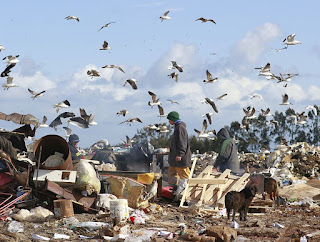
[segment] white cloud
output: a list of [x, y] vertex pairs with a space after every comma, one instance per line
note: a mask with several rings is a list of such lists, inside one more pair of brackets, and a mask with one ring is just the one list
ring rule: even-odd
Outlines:
[[269, 43], [273, 41], [276, 38], [280, 36], [280, 29], [278, 25], [271, 23], [266, 23], [261, 26], [258, 26], [255, 30], [247, 32], [244, 37], [236, 46], [234, 50], [239, 59], [243, 58], [250, 63], [255, 63], [264, 52], [267, 48]]

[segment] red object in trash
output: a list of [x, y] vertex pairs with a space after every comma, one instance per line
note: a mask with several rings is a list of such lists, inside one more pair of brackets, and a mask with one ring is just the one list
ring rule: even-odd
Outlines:
[[1, 173], [0, 174], [0, 186], [10, 183], [12, 181], [12, 177], [9, 175], [3, 172]]
[[173, 187], [169, 186], [165, 186], [167, 187], [163, 187], [162, 190], [162, 196], [167, 198], [172, 199], [172, 197]]

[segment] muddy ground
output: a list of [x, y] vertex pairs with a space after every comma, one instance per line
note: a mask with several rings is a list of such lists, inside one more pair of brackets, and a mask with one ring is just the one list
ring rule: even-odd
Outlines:
[[[240, 226], [237, 230], [237, 234], [246, 241], [300, 241], [298, 240], [293, 240], [312, 233], [312, 237], [307, 237], [308, 241], [320, 241], [320, 225], [319, 221], [320, 213], [320, 208], [312, 208], [307, 205], [301, 205], [297, 206], [282, 206], [274, 208], [267, 208], [266, 213], [254, 214], [248, 214], [248, 220], [245, 222], [239, 221], [238, 216], [236, 219]], [[129, 221], [124, 225], [129, 225], [131, 231], [142, 228], [159, 228], [176, 234], [172, 241], [181, 240], [180, 234], [182, 229], [177, 226], [181, 223], [185, 223], [188, 229], [196, 231], [202, 231], [214, 225], [230, 225], [232, 221], [227, 221], [227, 217], [221, 217], [217, 214], [213, 215], [212, 213], [202, 214], [193, 213], [189, 211], [179, 211], [177, 205], [169, 203], [169, 201], [163, 199], [157, 202], [163, 210], [146, 213], [149, 217], [145, 224], [136, 225]], [[32, 234], [36, 234], [52, 238], [55, 232], [71, 236], [69, 240], [58, 240], [61, 241], [80, 241], [79, 235], [84, 235], [95, 238], [89, 239], [84, 239], [84, 241], [103, 241], [99, 235], [99, 230], [89, 231], [82, 228], [70, 229], [70, 225], [65, 225], [65, 220], [52, 218], [48, 221], [41, 223], [37, 223], [23, 222], [25, 232], [12, 234], [8, 232], [8, 225], [11, 221], [5, 221], [0, 223], [0, 241], [33, 241]], [[97, 221], [113, 223], [109, 216], [99, 218], [98, 216], [93, 214], [84, 213], [74, 215], [80, 222], [93, 221]], [[165, 238], [161, 236], [153, 236], [154, 240], [164, 242]], [[112, 228], [111, 232], [117, 233], [121, 225]], [[284, 226], [284, 228], [275, 227], [274, 222]]]

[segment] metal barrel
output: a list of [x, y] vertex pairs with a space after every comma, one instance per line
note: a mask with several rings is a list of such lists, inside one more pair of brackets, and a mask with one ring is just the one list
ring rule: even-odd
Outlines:
[[[46, 135], [39, 139], [36, 143], [33, 150], [34, 157], [37, 164], [40, 162], [40, 169], [55, 170], [73, 170], [73, 165], [70, 151], [69, 146], [65, 139], [60, 136], [56, 135]], [[49, 167], [42, 165], [42, 164], [49, 156], [54, 155], [55, 151], [63, 154], [63, 158], [65, 162], [59, 166], [55, 167]], [[40, 156], [40, 161], [38, 160], [39, 158]], [[40, 155], [40, 151], [41, 149], [41, 154]]]

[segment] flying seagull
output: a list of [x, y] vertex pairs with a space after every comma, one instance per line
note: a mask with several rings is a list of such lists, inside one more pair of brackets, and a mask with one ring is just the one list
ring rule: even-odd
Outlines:
[[215, 112], [218, 113], [217, 107], [216, 106], [213, 100], [209, 98], [205, 98], [205, 103], [210, 104]]
[[199, 138], [209, 138], [210, 134], [212, 134], [212, 133], [210, 130], [208, 133], [207, 128], [207, 122], [205, 118], [203, 121], [203, 124], [202, 129], [203, 130], [199, 131], [196, 129], [193, 130], [197, 133]]
[[175, 72], [172, 73], [167, 76], [170, 76], [173, 80], [174, 78], [175, 82], [178, 82], [178, 76], [179, 74]]
[[121, 110], [118, 112], [117, 113], [118, 116], [122, 115], [123, 117], [127, 116], [125, 115], [128, 114], [128, 111], [124, 109], [122, 110]]
[[176, 61], [171, 61], [171, 63], [172, 65], [167, 68], [169, 69], [173, 69], [174, 68], [178, 70], [179, 72], [183, 72], [183, 70], [181, 66], [176, 63]]
[[211, 115], [212, 117], [213, 113], [207, 113], [201, 116], [203, 117], [207, 117], [208, 120], [210, 125], [212, 124], [212, 120]]
[[285, 47], [277, 49], [273, 49], [277, 52], [282, 52], [280, 51], [284, 50], [288, 48], [288, 46], [285, 46]]
[[57, 131], [57, 126], [62, 124], [60, 117], [59, 116], [55, 118], [49, 125], [49, 127], [56, 129], [54, 130]]
[[159, 104], [158, 106], [159, 114], [160, 119], [161, 117], [165, 117], [168, 115], [164, 113], [164, 111], [163, 106], [162, 108]]
[[217, 81], [218, 80], [217, 76], [216, 78], [212, 78], [212, 77], [211, 73], [207, 70], [206, 71], [207, 79], [202, 81], [206, 84], [209, 83], [213, 83]]
[[7, 79], [6, 84], [2, 84], [2, 87], [4, 87], [4, 90], [8, 90], [10, 88], [14, 87], [18, 87], [18, 85], [14, 83], [13, 82], [13, 77], [7, 77]]
[[244, 109], [243, 110], [245, 113], [246, 119], [253, 119], [258, 118], [254, 115], [255, 111], [255, 108], [254, 107], [251, 109], [246, 109], [248, 110]]
[[86, 122], [83, 118], [79, 117], [72, 117], [74, 118], [69, 118], [71, 119], [67, 120], [68, 123], [76, 126], [80, 128], [89, 128], [88, 123], [89, 122]]
[[5, 68], [5, 70], [1, 73], [1, 77], [5, 77], [8, 76], [6, 77], [10, 76], [8, 75], [11, 71], [11, 69], [17, 64], [14, 63], [9, 65]]
[[91, 76], [91, 78], [96, 77], [100, 77], [100, 75], [97, 70], [92, 69], [87, 71], [87, 75]]
[[111, 25], [109, 24], [115, 23], [117, 22], [110, 22], [106, 24], [101, 27], [98, 31], [102, 30], [103, 28], [108, 27]]
[[111, 47], [108, 46], [108, 42], [106, 41], [105, 40], [102, 46], [102, 49], [99, 50], [111, 50]]
[[135, 90], [137, 90], [137, 85], [136, 84], [137, 80], [135, 79], [130, 79], [126, 80], [126, 81], [123, 86], [125, 86], [127, 82], [128, 83], [129, 83], [131, 87]]
[[160, 16], [161, 23], [163, 20], [168, 20], [172, 18], [168, 16], [169, 11], [167, 11], [162, 15], [164, 16]]
[[215, 24], [217, 23], [212, 19], [206, 19], [202, 17], [199, 18], [194, 21], [199, 21], [199, 20], [203, 22], [201, 23], [210, 22], [211, 22]]
[[245, 128], [248, 132], [250, 125], [250, 124], [247, 119], [246, 117], [242, 117], [244, 118], [242, 119], [240, 128], [242, 129]]
[[30, 97], [33, 99], [43, 96], [45, 92], [45, 90], [42, 91], [38, 93], [28, 88], [28, 91], [34, 96]]
[[80, 21], [78, 17], [74, 16], [68, 16], [66, 17], [65, 18], [65, 19], [70, 20], [77, 20], [79, 22]]
[[56, 108], [56, 112], [59, 112], [59, 108], [66, 108], [70, 107], [70, 104], [68, 100], [64, 100], [64, 101], [57, 103], [59, 104], [55, 104], [52, 106]]
[[20, 62], [17, 58], [20, 56], [18, 55], [14, 56], [10, 55], [5, 57], [4, 56], [3, 60], [7, 59], [8, 60], [7, 63], [8, 65], [13, 64], [18, 64], [16, 63]]
[[137, 117], [135, 118], [129, 118], [129, 119], [122, 122], [119, 124], [126, 123], [128, 124], [131, 125], [131, 123], [135, 122], [139, 122], [142, 123], [142, 121]]
[[97, 124], [94, 120], [94, 114], [92, 114], [88, 115], [85, 110], [86, 109], [80, 108], [80, 115], [88, 124], [89, 125], [97, 125]]
[[68, 138], [72, 133], [72, 129], [67, 127], [63, 127], [63, 129], [64, 129], [66, 133], [65, 137]]
[[156, 105], [161, 105], [161, 101], [160, 103], [159, 100], [160, 98], [157, 99], [157, 98], [156, 94], [152, 93], [154, 92], [148, 91], [149, 95], [151, 95], [152, 99], [152, 101], [150, 101], [149, 100], [148, 105], [152, 107]]
[[60, 118], [66, 118], [75, 117], [75, 113], [71, 112], [64, 112], [60, 114], [57, 116]]
[[314, 115], [317, 116], [318, 114], [317, 109], [315, 105], [311, 106], [313, 105], [309, 105], [305, 107], [307, 108], [305, 109], [311, 109]]
[[263, 100], [262, 95], [254, 93], [254, 94], [251, 95], [250, 99], [257, 98], [262, 100], [262, 98]]
[[254, 68], [260, 70], [259, 75], [260, 76], [268, 76], [266, 77], [271, 76], [273, 75], [270, 71], [271, 64], [270, 63], [269, 61], [264, 67], [262, 67]]
[[270, 120], [270, 124], [273, 124], [276, 130], [278, 130], [279, 124], [279, 122], [275, 120]]
[[44, 128], [49, 126], [46, 124], [47, 120], [47, 117], [45, 116], [43, 116], [43, 119], [39, 126], [40, 127]]
[[174, 103], [179, 105], [180, 104], [176, 101], [170, 100], [172, 99], [168, 99], [166, 100], [172, 103], [170, 104], [174, 104]]
[[286, 46], [291, 45], [302, 44], [300, 41], [296, 40], [295, 39], [296, 34], [292, 34], [288, 36], [283, 40], [284, 44], [288, 45]]
[[265, 117], [270, 116], [271, 116], [270, 109], [271, 108], [267, 108], [266, 110], [261, 109], [261, 115]]
[[0, 44], [0, 52], [3, 50], [5, 50], [5, 47]]
[[224, 100], [226, 98], [227, 94], [222, 94], [222, 95], [216, 98], [216, 100]]
[[280, 105], [291, 105], [293, 104], [288, 101], [289, 98], [287, 94], [283, 94], [282, 97], [283, 97], [282, 102]]
[[111, 64], [113, 65], [106, 65], [101, 68], [116, 68], [122, 72], [125, 73], [123, 69], [119, 66], [115, 65]]

